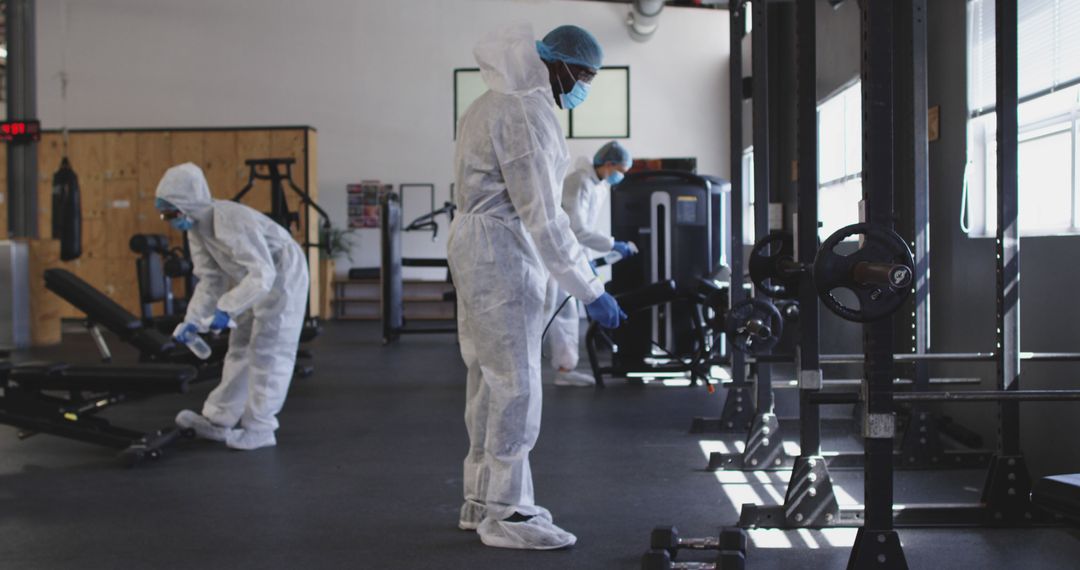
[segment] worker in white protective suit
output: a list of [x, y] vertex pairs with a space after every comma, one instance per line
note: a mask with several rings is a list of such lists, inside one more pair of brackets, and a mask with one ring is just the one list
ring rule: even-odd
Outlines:
[[[611, 235], [596, 230], [611, 187], [619, 184], [632, 165], [632, 158], [629, 152], [616, 141], [611, 141], [600, 148], [591, 160], [582, 158], [563, 182], [562, 207], [569, 217], [571, 228], [580, 243], [587, 248], [605, 254], [615, 251], [624, 259], [637, 253], [636, 245], [631, 242], [616, 241]], [[551, 363], [557, 372], [553, 383], [562, 386], [590, 386], [596, 384], [593, 376], [575, 370], [579, 362], [579, 330], [580, 316], [577, 302], [559, 287], [556, 279], [549, 279], [544, 313], [552, 317], [546, 340]]]
[[249, 450], [276, 445], [277, 415], [283, 406], [292, 377], [299, 340], [304, 321], [309, 279], [303, 252], [287, 230], [263, 214], [240, 203], [212, 199], [205, 176], [198, 166], [188, 163], [169, 168], [156, 189], [156, 205], [163, 219], [188, 234], [196, 284], [183, 322], [173, 331], [178, 340], [199, 332], [220, 332], [231, 327], [221, 382], [209, 395], [200, 414], [184, 409], [175, 420], [180, 427], [193, 429], [199, 437], [224, 442], [232, 449]]
[[448, 259], [458, 297], [460, 350], [468, 370], [465, 418], [471, 447], [464, 463], [464, 501], [459, 520], [459, 528], [477, 531], [484, 545], [525, 549], [556, 549], [574, 545], [577, 537], [555, 525], [550, 512], [535, 504], [529, 457], [539, 432], [541, 412], [541, 334], [545, 323], [544, 306], [545, 289], [549, 272], [568, 293], [586, 304], [588, 314], [604, 326], [615, 329], [626, 317], [590, 267], [560, 205], [561, 182], [568, 165], [568, 152], [554, 105], [570, 108], [582, 102], [603, 58], [600, 46], [586, 30], [572, 26], [558, 27], [538, 43], [528, 25], [505, 29], [482, 40], [473, 51], [488, 89], [464, 113], [459, 123], [456, 153], [456, 214], [449, 235]]

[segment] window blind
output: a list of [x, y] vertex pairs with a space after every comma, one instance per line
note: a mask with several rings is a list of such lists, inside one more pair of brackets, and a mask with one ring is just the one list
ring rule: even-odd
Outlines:
[[[1019, 97], [1024, 99], [1080, 82], [1080, 0], [1019, 0], [1018, 19]], [[968, 44], [968, 82], [969, 110], [974, 116], [992, 110], [996, 101], [995, 0], [968, 0], [967, 40]]]

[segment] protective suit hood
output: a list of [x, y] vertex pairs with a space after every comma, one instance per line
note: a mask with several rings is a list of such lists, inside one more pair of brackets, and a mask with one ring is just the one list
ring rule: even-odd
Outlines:
[[512, 95], [523, 95], [543, 89], [551, 90], [549, 71], [537, 52], [535, 35], [531, 26], [527, 24], [521, 24], [502, 29], [487, 36], [474, 47], [474, 56], [481, 70], [481, 74], [487, 86], [492, 90], [500, 93]]
[[175, 206], [184, 214], [195, 217], [199, 217], [209, 211], [213, 202], [205, 175], [197, 165], [189, 162], [169, 168], [164, 175], [156, 190], [156, 197], [167, 201]]

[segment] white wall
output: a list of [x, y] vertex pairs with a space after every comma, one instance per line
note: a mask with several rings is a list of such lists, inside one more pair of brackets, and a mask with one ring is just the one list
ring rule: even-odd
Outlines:
[[[470, 50], [479, 36], [506, 24], [530, 21], [539, 35], [560, 24], [573, 23], [592, 30], [607, 51], [606, 64], [631, 66], [631, 139], [624, 141], [636, 156], [696, 156], [700, 172], [727, 176], [727, 12], [695, 9], [666, 9], [657, 35], [647, 44], [633, 43], [624, 28], [627, 5], [557, 0], [122, 0], [38, 0], [39, 114], [46, 128], [91, 128], [311, 125], [319, 131], [320, 202], [340, 226], [345, 224], [345, 184], [367, 178], [392, 183], [435, 182], [440, 203], [448, 197], [453, 157], [452, 69], [475, 66]], [[434, 245], [428, 235], [406, 235], [406, 256], [445, 256], [445, 227]], [[355, 266], [377, 266], [377, 232], [364, 230]], [[570, 141], [571, 152], [590, 155], [604, 140]], [[61, 99], [60, 70], [66, 70], [69, 80], [66, 105]]]

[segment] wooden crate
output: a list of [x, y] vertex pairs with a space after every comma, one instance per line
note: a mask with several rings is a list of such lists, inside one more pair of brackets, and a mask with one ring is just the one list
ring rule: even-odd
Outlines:
[[[168, 235], [173, 246], [182, 245], [181, 234], [159, 219], [153, 205], [155, 188], [167, 168], [190, 160], [204, 169], [214, 198], [231, 199], [248, 181], [247, 158], [294, 158], [293, 181], [317, 200], [316, 132], [310, 127], [268, 128], [88, 130], [70, 132], [66, 153], [80, 181], [83, 221], [83, 255], [78, 261], [50, 264], [70, 269], [132, 312], [138, 314], [138, 290], [135, 269], [136, 256], [127, 246], [134, 233], [159, 233]], [[39, 145], [39, 236], [51, 238], [51, 178], [66, 150], [60, 132], [46, 131]], [[243, 202], [263, 212], [269, 211], [270, 199], [269, 182], [258, 180]], [[318, 315], [321, 309], [317, 248], [307, 251], [311, 263], [311, 297], [313, 314]], [[301, 244], [306, 235], [311, 243], [317, 242], [319, 218], [312, 209], [308, 228], [301, 211], [301, 225], [292, 232]], [[7, 205], [11, 200], [5, 195], [0, 205], [0, 235], [7, 235]], [[6, 193], [6, 153], [0, 151], [0, 192]], [[59, 311], [63, 317], [79, 318], [83, 315], [65, 302]], [[299, 208], [299, 198], [287, 188], [289, 204], [294, 211]]]

